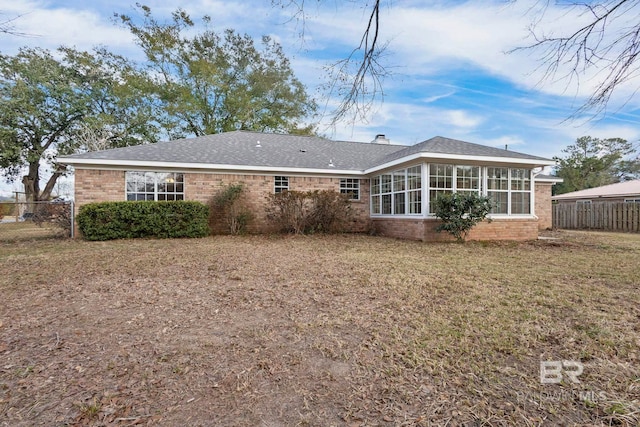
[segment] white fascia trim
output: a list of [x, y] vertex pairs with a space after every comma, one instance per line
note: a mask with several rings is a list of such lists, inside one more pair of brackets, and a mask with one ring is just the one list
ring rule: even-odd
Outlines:
[[299, 168], [281, 167], [258, 166], [213, 164], [191, 163], [157, 162], [146, 161], [114, 160], [78, 159], [61, 157], [56, 160], [60, 163], [73, 166], [79, 169], [92, 169], [105, 166], [122, 170], [150, 169], [189, 170], [204, 170], [234, 172], [268, 172], [283, 175], [288, 173], [295, 174], [347, 175], [350, 176], [363, 176], [362, 171], [333, 169]]
[[543, 182], [560, 183], [564, 181], [562, 178], [541, 178], [535, 177], [534, 180], [536, 182]]
[[489, 163], [493, 164], [497, 163], [502, 164], [517, 164], [537, 166], [549, 166], [557, 164], [552, 160], [544, 160], [517, 158], [494, 157], [486, 156], [476, 156], [436, 153], [417, 153], [377, 166], [373, 167], [364, 171], [365, 176], [369, 174], [415, 160], [422, 159], [470, 161], [484, 164]]

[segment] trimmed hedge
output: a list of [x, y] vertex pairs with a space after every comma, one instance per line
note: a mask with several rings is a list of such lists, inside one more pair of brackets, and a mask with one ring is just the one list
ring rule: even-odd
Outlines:
[[200, 202], [188, 201], [168, 201], [164, 202], [146, 201], [128, 201], [124, 202], [104, 202], [88, 204], [80, 207], [77, 219], [78, 226], [86, 240], [106, 240], [150, 237], [161, 238], [202, 237], [209, 235], [208, 220], [209, 208]]

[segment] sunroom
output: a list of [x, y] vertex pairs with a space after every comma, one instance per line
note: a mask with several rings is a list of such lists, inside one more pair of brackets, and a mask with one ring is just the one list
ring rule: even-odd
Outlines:
[[436, 161], [413, 164], [372, 175], [370, 179], [370, 215], [376, 231], [381, 234], [398, 237], [425, 240], [441, 239], [435, 232], [438, 222], [434, 214], [434, 201], [443, 194], [456, 192], [461, 193], [473, 193], [490, 197], [493, 205], [490, 215], [491, 223], [484, 223], [478, 226], [479, 232], [472, 233], [471, 238], [536, 238], [538, 229], [535, 208], [535, 176], [542, 168], [534, 169], [520, 165], [483, 165]]
[[424, 163], [372, 176], [371, 181], [371, 216], [416, 217], [433, 218], [433, 203], [441, 194], [457, 192], [462, 193], [475, 193], [489, 197], [494, 205], [491, 213], [491, 217], [508, 216], [529, 216], [533, 214], [532, 207], [533, 194], [531, 182], [532, 170], [525, 168], [436, 163]]

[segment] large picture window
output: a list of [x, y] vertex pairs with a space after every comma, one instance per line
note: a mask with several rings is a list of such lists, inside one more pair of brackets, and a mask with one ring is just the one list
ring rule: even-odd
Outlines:
[[396, 215], [414, 215], [422, 213], [422, 198], [421, 194], [422, 188], [421, 166], [416, 166], [405, 169], [401, 169], [374, 177], [371, 181], [371, 214]]
[[125, 175], [126, 195], [128, 201], [150, 200], [155, 201], [163, 201], [184, 200], [184, 176], [182, 173], [170, 172], [127, 171]]

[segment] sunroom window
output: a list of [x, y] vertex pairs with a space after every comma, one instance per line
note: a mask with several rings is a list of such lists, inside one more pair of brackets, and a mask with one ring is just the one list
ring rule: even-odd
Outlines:
[[421, 214], [422, 210], [422, 193], [421, 166], [415, 166], [405, 169], [396, 170], [391, 173], [379, 175], [371, 179], [371, 210], [372, 214], [394, 215], [410, 215]]
[[491, 198], [493, 205], [491, 213], [496, 214], [508, 214], [509, 201], [509, 168], [488, 167], [487, 170], [487, 195]]
[[487, 167], [487, 194], [491, 199], [494, 205], [491, 211], [492, 214], [498, 214], [523, 215], [530, 214], [531, 210], [531, 182], [530, 169]]
[[184, 200], [184, 177], [183, 173], [169, 172], [127, 171], [125, 175], [126, 195], [128, 201], [150, 200], [155, 201], [163, 201]]
[[511, 177], [510, 175], [511, 191], [511, 209], [510, 213], [513, 215], [524, 214], [530, 214], [531, 183], [530, 180], [530, 171], [527, 169], [510, 169]]
[[438, 164], [430, 164], [429, 169], [429, 184], [430, 182], [429, 195], [430, 213], [434, 213], [434, 207], [435, 201], [441, 194], [456, 192], [480, 194], [481, 188], [481, 176], [480, 167], [476, 166], [462, 165]]

